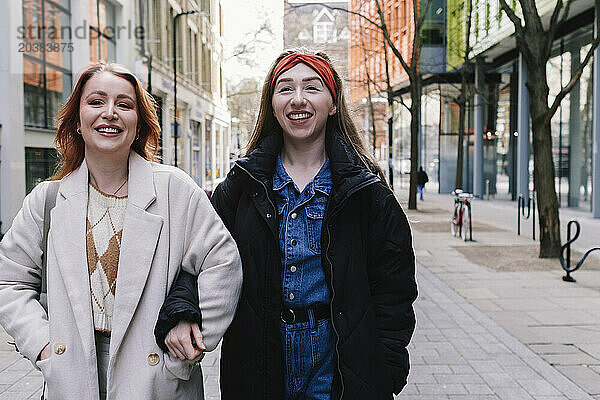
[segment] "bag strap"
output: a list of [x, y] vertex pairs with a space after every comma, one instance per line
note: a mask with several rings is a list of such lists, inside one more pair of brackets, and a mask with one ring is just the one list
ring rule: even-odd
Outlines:
[[46, 275], [47, 267], [47, 243], [51, 220], [51, 211], [55, 206], [60, 181], [51, 181], [48, 186], [46, 193], [44, 209], [44, 221], [42, 243], [42, 252], [41, 289], [40, 293], [43, 294], [47, 293], [47, 279]]

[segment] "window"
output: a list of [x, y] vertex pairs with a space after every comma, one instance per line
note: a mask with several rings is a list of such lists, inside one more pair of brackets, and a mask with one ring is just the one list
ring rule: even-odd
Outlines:
[[489, 2], [487, 2], [486, 5], [486, 16], [485, 27], [486, 37], [487, 35], [488, 37], [491, 24], [490, 20], [491, 18], [491, 6]]
[[212, 61], [212, 52], [204, 42], [202, 45], [202, 85], [203, 89], [210, 92], [212, 90], [211, 85], [212, 79], [211, 75]]
[[205, 119], [205, 138], [204, 136], [205, 144], [205, 186], [210, 181], [212, 181], [212, 172], [213, 166], [212, 153], [212, 149], [211, 130], [212, 120], [208, 119]]
[[186, 30], [185, 29], [185, 17], [179, 17], [178, 19], [176, 29], [177, 27], [176, 47], [177, 55], [176, 53], [177, 61], [177, 70], [178, 74], [184, 74], [184, 55], [183, 57], [184, 49], [184, 45], [186, 40], [185, 35]]
[[91, 61], [105, 60], [112, 61], [116, 60], [115, 19], [115, 7], [104, 0], [89, 0], [89, 31], [90, 57]]
[[168, 60], [167, 65], [173, 69], [173, 62], [172, 53], [173, 55], [172, 42], [173, 28], [174, 12], [173, 7], [169, 6], [167, 15], [166, 32], [166, 38], [165, 36], [167, 52], [165, 59]]
[[196, 84], [200, 83], [198, 59], [199, 59], [198, 54], [198, 34], [194, 32], [191, 35], [191, 51], [190, 58], [191, 66], [189, 71], [192, 75], [192, 79]]
[[191, 130], [192, 134], [191, 141], [191, 175], [192, 177], [198, 185], [202, 185], [201, 178], [202, 180], [201, 171], [201, 144], [200, 140], [201, 128], [201, 123], [193, 120], [191, 120]]
[[58, 159], [56, 150], [51, 148], [32, 148], [26, 147], [25, 150], [26, 172], [26, 192], [30, 193], [33, 188], [39, 183], [45, 180], [49, 177], [53, 175], [58, 162]]
[[[54, 118], [58, 110], [68, 97], [71, 91], [72, 74], [71, 69], [71, 54], [72, 48], [67, 44], [71, 42], [70, 12], [68, 0], [53, 2], [45, 0], [23, 0], [23, 28], [22, 40], [24, 52], [23, 61], [24, 126], [51, 129], [55, 128]], [[45, 49], [59, 49], [59, 51], [41, 51], [40, 48]]]
[[162, 15], [161, 0], [151, 0], [151, 20], [152, 22], [150, 27], [151, 31], [151, 38], [147, 42], [151, 50], [152, 55], [158, 59], [162, 60], [163, 54], [162, 45], [162, 41], [160, 40], [161, 34], [160, 30], [162, 26]]
[[313, 25], [313, 34], [315, 43], [326, 43], [333, 38], [334, 23], [330, 22], [318, 22]]
[[210, 0], [201, 0], [201, 12], [205, 13], [210, 16], [211, 8]]
[[215, 125], [215, 142], [216, 158], [215, 162], [216, 174], [216, 178], [220, 178], [222, 174], [222, 150], [223, 152], [222, 143], [222, 129], [220, 125]]

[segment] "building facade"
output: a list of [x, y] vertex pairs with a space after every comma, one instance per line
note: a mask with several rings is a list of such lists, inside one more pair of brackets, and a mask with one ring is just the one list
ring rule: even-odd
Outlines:
[[[409, 104], [408, 87], [408, 77], [399, 60], [388, 46], [384, 46], [383, 32], [366, 19], [377, 22], [379, 18], [375, 0], [351, 0], [349, 9], [354, 13], [350, 18], [350, 28], [351, 34], [349, 63], [350, 77], [350, 100], [354, 107], [358, 120], [357, 124], [365, 130], [367, 138], [376, 158], [384, 165], [388, 160], [388, 150], [387, 105], [381, 101], [387, 98], [387, 77], [389, 73], [389, 83], [396, 99]], [[414, 16], [415, 4], [420, 8], [416, 11], [425, 13], [424, 24], [421, 31], [422, 44], [419, 61], [419, 70], [424, 81], [430, 77], [446, 71], [446, 0], [434, 0], [415, 2], [411, 0], [388, 0], [379, 2], [391, 40], [402, 55], [404, 59], [409, 65], [413, 50], [413, 39], [415, 31]], [[394, 107], [393, 140], [393, 160], [395, 173], [401, 185], [403, 181], [402, 175], [410, 172], [410, 114], [398, 101]], [[421, 148], [436, 149], [438, 129], [436, 114], [438, 110], [428, 98], [439, 97], [437, 86], [424, 84], [422, 101], [423, 107], [420, 141]], [[425, 167], [430, 177], [435, 180], [437, 176], [436, 153], [422, 151], [419, 163]], [[372, 131], [372, 119], [376, 120], [374, 138]], [[371, 103], [375, 111], [371, 113]], [[408, 182], [408, 176], [404, 181]]]
[[[527, 69], [514, 40], [514, 25], [500, 8], [497, 1], [473, 1], [471, 40], [473, 47], [471, 57], [474, 61], [475, 73], [481, 80], [474, 80], [479, 86], [471, 100], [469, 124], [470, 135], [465, 147], [471, 157], [464, 163], [475, 195], [485, 194], [487, 181], [493, 182], [492, 194], [497, 192], [500, 197], [515, 200], [520, 195], [527, 197], [534, 193], [532, 143], [528, 104]], [[600, 217], [600, 192], [593, 189], [600, 180], [600, 170], [592, 150], [600, 138], [598, 98], [600, 91], [598, 65], [600, 56], [597, 49], [595, 55], [584, 69], [578, 82], [564, 99], [551, 121], [552, 149], [557, 196], [561, 207], [571, 207], [593, 212], [594, 217]], [[553, 102], [556, 95], [569, 81], [590, 49], [594, 36], [594, 26], [598, 21], [594, 0], [579, 0], [571, 6], [568, 18], [558, 31], [553, 44], [550, 59], [547, 65], [548, 82], [550, 90], [549, 103]], [[535, 3], [546, 28], [556, 2], [540, 0]], [[454, 6], [453, 21], [449, 26], [461, 27], [466, 19], [465, 2], [457, 1]], [[452, 114], [449, 98], [444, 98], [442, 108]], [[517, 2], [508, 2], [519, 13]], [[461, 36], [455, 32], [448, 31], [449, 36]], [[444, 129], [451, 130], [446, 123]], [[484, 101], [477, 101], [476, 95]]]
[[224, 177], [229, 167], [230, 119], [221, 67], [223, 61], [222, 20], [220, 1], [216, 0], [153, 0], [147, 1], [101, 0], [23, 0], [3, 2], [6, 11], [0, 15], [0, 33], [5, 40], [0, 47], [0, 84], [7, 91], [0, 112], [0, 207], [1, 234], [7, 230], [20, 207], [24, 197], [36, 184], [52, 175], [57, 160], [54, 145], [56, 112], [68, 97], [77, 78], [76, 73], [91, 61], [104, 60], [119, 62], [135, 73], [156, 99], [162, 131], [161, 156], [164, 163], [175, 165], [173, 55], [173, 18], [182, 11], [197, 10], [197, 14], [179, 17], [177, 23], [177, 117], [180, 128], [177, 140], [177, 166], [185, 170], [203, 187], [211, 190]]
[[330, 57], [336, 69], [343, 80], [348, 81], [348, 47], [350, 36], [348, 24], [348, 0], [333, 0], [322, 2], [316, 2], [308, 0], [285, 0], [284, 7], [284, 49], [297, 48], [305, 48], [323, 51]]

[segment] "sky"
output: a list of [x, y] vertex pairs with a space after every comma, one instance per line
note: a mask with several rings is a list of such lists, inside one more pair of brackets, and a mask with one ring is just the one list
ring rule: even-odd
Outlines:
[[[283, 0], [222, 0], [225, 49], [225, 58], [224, 73], [228, 82], [234, 84], [247, 77], [254, 77], [262, 81], [266, 75], [270, 65], [283, 49]], [[247, 52], [239, 56], [233, 56], [237, 47], [245, 44], [251, 48], [251, 52]], [[262, 25], [268, 26], [273, 34], [270, 34], [264, 30], [256, 37], [256, 33]], [[248, 58], [252, 65], [248, 65]]]

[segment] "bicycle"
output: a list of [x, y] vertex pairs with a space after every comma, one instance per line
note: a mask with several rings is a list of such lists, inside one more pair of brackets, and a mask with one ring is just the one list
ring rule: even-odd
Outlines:
[[470, 199], [474, 198], [472, 194], [463, 192], [461, 189], [457, 189], [452, 192], [454, 199], [454, 209], [451, 221], [451, 234], [454, 236], [459, 236], [465, 241], [472, 240], [471, 204]]

